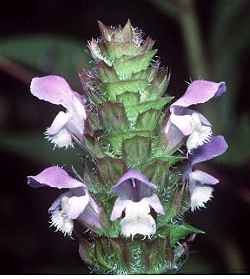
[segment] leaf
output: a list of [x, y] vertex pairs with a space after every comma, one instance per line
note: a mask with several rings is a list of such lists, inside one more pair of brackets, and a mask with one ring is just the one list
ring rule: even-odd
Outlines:
[[171, 224], [170, 226], [169, 224], [170, 238], [170, 244], [172, 247], [180, 240], [191, 234], [204, 234], [205, 232], [188, 224], [176, 225], [178, 224]]
[[144, 254], [145, 262], [147, 269], [145, 270], [150, 270], [150, 274], [155, 274], [160, 273], [156, 271], [159, 267], [159, 263], [161, 259], [165, 262], [171, 261], [172, 257], [172, 253], [169, 254], [168, 251], [170, 247], [168, 247], [168, 242], [166, 238], [164, 239], [158, 238], [151, 241], [147, 241], [149, 242], [144, 241]]
[[177, 242], [191, 234], [204, 234], [205, 232], [188, 224], [182, 223], [184, 224], [170, 224], [160, 227], [157, 231], [158, 235], [162, 236], [160, 237], [165, 237], [169, 238], [171, 247], [174, 247]]
[[151, 153], [151, 139], [147, 137], [137, 136], [135, 136], [131, 138], [124, 141], [122, 147], [123, 157], [129, 166], [132, 167], [136, 166], [145, 162], [150, 157]]
[[36, 69], [40, 72], [49, 73], [54, 73], [63, 75], [70, 79], [77, 77], [77, 72], [83, 67], [88, 67], [90, 59], [81, 43], [70, 39], [46, 35], [34, 36], [19, 37], [21, 38], [15, 37], [0, 41], [0, 56], [6, 57], [19, 63], [22, 63]]

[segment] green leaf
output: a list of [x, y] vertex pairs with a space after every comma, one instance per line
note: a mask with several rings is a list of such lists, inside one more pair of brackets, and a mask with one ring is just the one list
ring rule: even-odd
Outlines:
[[150, 50], [141, 55], [139, 55], [133, 58], [127, 58], [123, 57], [115, 61], [113, 65], [116, 72], [121, 80], [126, 80], [131, 78], [133, 73], [137, 73], [148, 68], [154, 55], [156, 54], [157, 50]]
[[133, 138], [128, 139], [124, 141], [122, 147], [123, 153], [123, 157], [127, 163], [130, 167], [134, 167], [145, 162], [150, 157], [151, 153], [151, 139], [147, 137], [138, 136], [134, 136]]
[[128, 129], [128, 121], [126, 115], [125, 110], [123, 105], [119, 103], [105, 102], [107, 103], [102, 104], [101, 109], [100, 107], [101, 120], [103, 128], [107, 130], [108, 131], [116, 132], [117, 131], [127, 131]]
[[188, 224], [176, 225], [178, 224], [171, 224], [170, 226], [169, 224], [170, 236], [170, 244], [172, 247], [180, 240], [191, 234], [204, 234], [205, 232]]
[[0, 41], [0, 55], [2, 56], [37, 69], [38, 71], [48, 73], [54, 73], [63, 75], [70, 79], [77, 77], [77, 72], [81, 70], [81, 68], [90, 66], [89, 65], [90, 58], [80, 42], [67, 38], [57, 37], [46, 35], [20, 37], [8, 38], [10, 39]]
[[169, 224], [161, 227], [157, 230], [157, 234], [165, 238], [165, 237], [169, 238], [171, 247], [174, 247], [177, 242], [191, 234], [204, 234], [205, 232], [188, 224], [182, 223], [184, 224]]

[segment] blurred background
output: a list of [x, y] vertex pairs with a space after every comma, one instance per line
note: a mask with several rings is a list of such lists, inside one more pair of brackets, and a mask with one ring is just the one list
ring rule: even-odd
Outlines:
[[189, 222], [207, 233], [196, 238], [190, 249], [190, 257], [181, 273], [194, 274], [249, 273], [250, 269], [250, 171], [250, 85], [249, 81], [250, 53], [250, 2], [246, 0], [231, 1], [227, 0], [208, 1], [180, 0], [104, 0], [49, 1], [27, 0], [25, 1], [6, 1], [0, 12], [0, 134], [1, 194], [0, 211], [1, 217], [0, 240], [1, 260], [0, 274], [88, 274], [89, 272], [80, 259], [76, 242], [49, 228], [47, 209], [58, 193], [52, 189], [30, 189], [26, 184], [26, 176], [37, 173], [51, 164], [71, 165], [75, 160], [75, 154], [59, 151], [52, 152], [52, 145], [47, 143], [42, 134], [57, 113], [55, 106], [37, 100], [28, 92], [31, 78], [37, 75], [54, 74], [63, 75], [76, 91], [81, 92], [81, 85], [77, 74], [82, 67], [91, 67], [85, 46], [88, 39], [99, 36], [97, 20], [101, 20], [106, 25], [124, 25], [129, 17], [134, 25], [141, 29], [155, 40], [161, 62], [170, 68], [172, 75], [169, 90], [169, 95], [178, 96], [184, 93], [188, 81], [199, 78], [227, 82], [227, 93], [221, 98], [204, 105], [200, 108], [213, 124], [215, 133], [225, 135], [230, 147], [227, 154], [202, 166], [222, 181], [216, 186], [215, 197], [206, 209], [187, 216]]

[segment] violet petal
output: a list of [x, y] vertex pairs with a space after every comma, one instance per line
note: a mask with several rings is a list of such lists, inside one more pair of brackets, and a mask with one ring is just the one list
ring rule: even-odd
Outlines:
[[50, 76], [41, 77], [37, 77], [32, 79], [30, 89], [32, 94], [41, 100], [43, 100], [49, 102], [53, 104], [60, 105], [64, 106], [66, 108], [71, 104], [74, 94], [71, 89], [69, 85], [64, 78], [54, 75], [48, 75]]
[[86, 187], [83, 183], [75, 179], [68, 175], [68, 173], [60, 167], [56, 166], [52, 166], [52, 167], [47, 168], [35, 176], [29, 176], [27, 177], [29, 185], [34, 188], [37, 188], [45, 186], [59, 188], [59, 189], [64, 188]]
[[171, 105], [171, 109], [175, 106], [186, 107], [197, 104], [206, 102], [215, 96], [219, 96], [223, 94], [225, 92], [226, 88], [225, 84], [224, 82], [220, 82], [218, 83], [210, 81], [202, 80], [194, 80], [188, 87], [186, 91], [182, 97], [181, 97]]
[[156, 185], [150, 182], [146, 176], [145, 176], [140, 172], [136, 170], [132, 169], [130, 169], [121, 177], [117, 183], [117, 184], [112, 187], [112, 191], [118, 193], [119, 197], [126, 200], [138, 201], [145, 197], [150, 196], [151, 196], [156, 187]]
[[102, 224], [101, 220], [100, 209], [99, 212], [96, 212], [94, 208], [92, 207], [90, 203], [88, 205], [82, 213], [78, 216], [77, 221], [78, 221], [91, 228], [96, 228], [100, 229], [103, 227]]
[[222, 154], [227, 150], [228, 146], [223, 136], [219, 135], [220, 136], [215, 136], [207, 143], [201, 146], [200, 146], [196, 149], [194, 149], [190, 155], [189, 160], [190, 164], [192, 165], [212, 159]]
[[175, 148], [179, 146], [179, 144], [183, 141], [184, 137], [183, 133], [173, 124], [172, 124], [170, 120], [169, 120], [164, 131], [166, 138], [167, 142], [167, 146], [169, 150], [175, 149]]
[[191, 180], [193, 180], [199, 183], [199, 184], [206, 185], [214, 185], [219, 183], [219, 180], [211, 175], [208, 174], [208, 173], [198, 170], [194, 170], [196, 171], [191, 172], [189, 176]]

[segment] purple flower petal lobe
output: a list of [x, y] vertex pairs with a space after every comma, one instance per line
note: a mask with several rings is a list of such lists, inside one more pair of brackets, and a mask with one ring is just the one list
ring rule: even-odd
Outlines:
[[228, 146], [223, 136], [219, 135], [220, 136], [215, 136], [207, 143], [201, 146], [194, 150], [193, 151], [189, 158], [189, 161], [191, 164], [192, 165], [212, 159], [222, 154], [227, 150]]
[[45, 186], [59, 188], [59, 189], [64, 188], [86, 187], [83, 183], [75, 179], [68, 175], [68, 173], [60, 167], [56, 166], [52, 166], [52, 167], [47, 168], [37, 175], [35, 176], [28, 176], [28, 183], [31, 187], [36, 188], [37, 188]]
[[175, 106], [186, 107], [197, 104], [206, 102], [212, 98], [216, 96], [220, 96], [221, 95], [225, 92], [226, 88], [225, 84], [224, 82], [220, 82], [218, 83], [210, 81], [202, 80], [194, 80], [188, 87], [184, 95], [171, 105], [171, 109]]
[[72, 102], [73, 93], [70, 87], [64, 78], [57, 76], [53, 75], [49, 75], [49, 76], [33, 78], [31, 84], [30, 88], [32, 94], [41, 100], [42, 100], [58, 105], [62, 105], [67, 108], [68, 104]]

